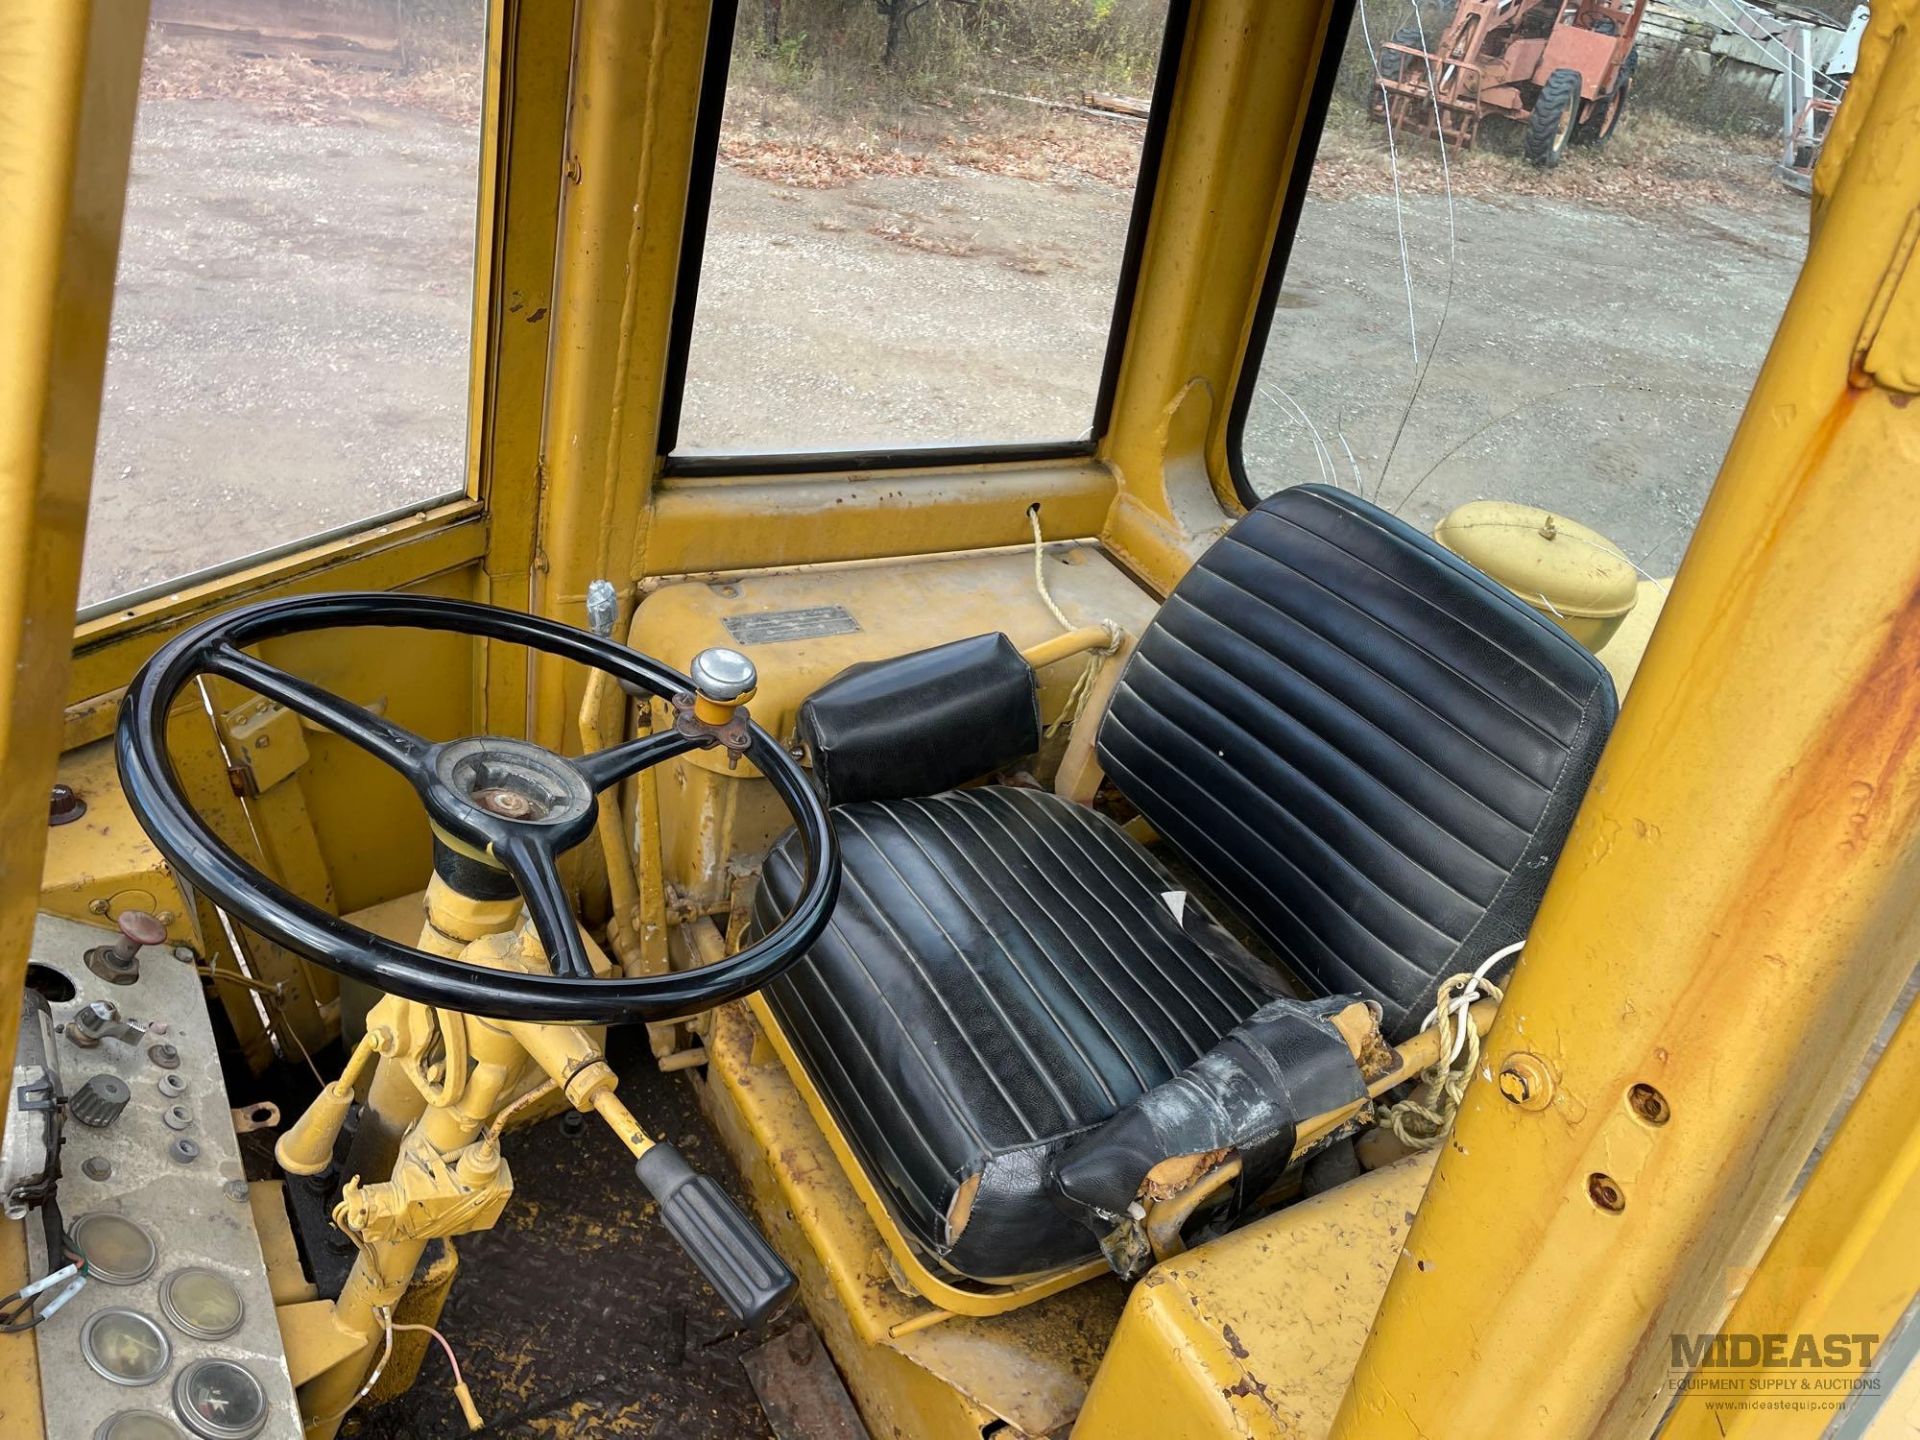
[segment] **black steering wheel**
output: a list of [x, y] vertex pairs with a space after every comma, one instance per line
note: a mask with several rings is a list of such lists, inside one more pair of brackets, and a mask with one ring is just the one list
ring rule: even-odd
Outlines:
[[[824, 929], [838, 891], [841, 860], [825, 810], [796, 760], [740, 709], [723, 725], [699, 718], [690, 678], [623, 646], [555, 621], [465, 601], [375, 592], [324, 594], [250, 604], [194, 627], [161, 648], [134, 676], [118, 719], [115, 754], [128, 803], [162, 854], [213, 902], [263, 936], [337, 972], [417, 1002], [497, 1018], [589, 1025], [663, 1020], [695, 1013], [755, 992], [796, 961]], [[298, 898], [242, 859], [198, 816], [183, 796], [166, 744], [168, 711], [185, 685], [201, 674], [227, 678], [344, 737], [398, 772], [414, 787], [443, 841], [490, 859], [516, 886], [551, 962], [553, 974], [528, 974], [469, 965], [382, 938]], [[740, 953], [714, 965], [654, 976], [604, 980], [595, 977], [560, 878], [557, 858], [593, 832], [599, 794], [627, 777], [688, 751], [717, 743], [750, 760], [775, 787], [798, 827], [807, 864], [803, 892], [778, 927]], [[604, 670], [630, 689], [667, 700], [678, 717], [673, 727], [575, 759], [522, 740], [480, 737], [437, 743], [245, 653], [245, 646], [292, 633], [362, 625], [446, 631], [515, 643]]]

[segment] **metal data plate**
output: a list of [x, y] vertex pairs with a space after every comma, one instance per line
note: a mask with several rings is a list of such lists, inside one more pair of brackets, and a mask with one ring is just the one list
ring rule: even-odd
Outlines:
[[[71, 1094], [93, 1076], [107, 1072], [125, 1081], [132, 1097], [111, 1125], [98, 1130], [70, 1121], [64, 1126], [58, 1198], [68, 1228], [89, 1212], [119, 1214], [143, 1226], [157, 1240], [158, 1258], [150, 1274], [132, 1285], [114, 1285], [95, 1280], [35, 1332], [48, 1440], [90, 1440], [108, 1417], [130, 1408], [161, 1414], [189, 1435], [173, 1409], [172, 1384], [182, 1369], [205, 1357], [221, 1357], [243, 1364], [265, 1390], [270, 1410], [260, 1437], [299, 1440], [301, 1429], [250, 1204], [205, 1000], [195, 969], [162, 944], [142, 952], [140, 980], [131, 985], [111, 985], [86, 968], [85, 952], [116, 939], [115, 932], [43, 915], [37, 921], [31, 960], [59, 971], [78, 991], [72, 999], [52, 1004], [54, 1022], [64, 1026], [90, 1000], [110, 1000], [126, 1018], [165, 1024], [167, 1032], [130, 1043], [110, 1038], [87, 1050], [61, 1032], [54, 1042], [63, 1085]], [[81, 1348], [82, 1329], [97, 1312], [116, 1308], [135, 1310], [158, 1324], [170, 1345], [170, 1362], [152, 1382], [135, 1387], [111, 1383], [88, 1365]], [[167, 1320], [160, 1289], [172, 1273], [189, 1266], [208, 1268], [232, 1282], [245, 1308], [239, 1328], [219, 1341], [194, 1338]], [[25, 1221], [34, 1275], [47, 1273], [42, 1227], [37, 1212]], [[147, 1052], [156, 1042], [174, 1045], [179, 1065], [170, 1071], [154, 1063]], [[191, 1165], [170, 1157], [170, 1147], [183, 1136], [200, 1148]], [[187, 1127], [176, 1131], [162, 1117], [177, 1104], [188, 1111]], [[83, 1166], [104, 1158], [113, 1169], [105, 1180], [91, 1179]], [[184, 1092], [165, 1096], [158, 1082], [171, 1073], [185, 1082]]]
[[723, 617], [723, 624], [735, 642], [744, 645], [759, 645], [825, 637], [859, 632], [862, 628], [852, 614], [839, 604]]

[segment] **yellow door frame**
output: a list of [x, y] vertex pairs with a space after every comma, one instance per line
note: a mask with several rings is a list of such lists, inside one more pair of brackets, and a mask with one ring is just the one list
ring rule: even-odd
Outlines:
[[145, 5], [0, 0], [0, 82], [9, 97], [0, 117], [0, 311], [8, 320], [0, 329], [0, 534], [10, 553], [0, 572], [0, 823], [7, 850], [0, 871], [0, 1057], [13, 1055], [47, 833], [47, 797], [55, 775], [71, 647], [69, 637], [76, 603], [144, 31]]
[[[1913, 33], [1914, 0], [1876, 6], [1838, 131], [1847, 141], [1821, 164], [1824, 207], [1804, 268], [1530, 936], [1527, 947], [1390, 1284], [1333, 1432], [1339, 1440], [1442, 1434], [1560, 1437], [1646, 1435], [1673, 1397], [1671, 1336], [1709, 1333], [1911, 969], [1920, 931], [1920, 501], [1920, 329], [1919, 152], [1920, 46]], [[1508, 1099], [1492, 1077], [1523, 1054], [1551, 1080], [1548, 1103]]]
[[[73, 662], [64, 695], [77, 712], [67, 745], [103, 734], [113, 707], [87, 704], [124, 686], [142, 661], [173, 635], [213, 612], [241, 601], [329, 589], [394, 589], [459, 570], [474, 572], [478, 597], [523, 604], [532, 562], [532, 508], [539, 489], [538, 445], [544, 396], [573, 27], [570, 8], [534, 0], [496, 0], [489, 6], [481, 118], [467, 459], [459, 496], [398, 517], [308, 541], [155, 596], [91, 613], [72, 630]], [[516, 655], [477, 668], [476, 710], [524, 728], [525, 672]], [[136, 77], [115, 103], [133, 105], [145, 26], [121, 9], [114, 17], [135, 48]], [[18, 123], [28, 136], [37, 117], [23, 109]], [[111, 270], [98, 297], [102, 307], [110, 300]]]

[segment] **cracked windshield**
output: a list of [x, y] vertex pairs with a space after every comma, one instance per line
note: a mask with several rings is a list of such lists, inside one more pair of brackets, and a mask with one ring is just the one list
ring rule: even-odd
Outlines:
[[[1347, 35], [1317, 160], [1259, 366], [1242, 445], [1246, 479], [1258, 495], [1312, 479], [1371, 498], [1485, 564], [1478, 537], [1515, 525], [1556, 535], [1592, 560], [1535, 602], [1592, 629], [1651, 623], [1689, 539], [1806, 252], [1809, 171], [1848, 75], [1866, 8], [1829, 1], [1778, 13], [1736, 0], [1600, 0], [1567, 7], [1479, 0], [1415, 6], [1366, 0]], [[1490, 501], [1517, 501], [1546, 515], [1491, 508]]]
[[463, 491], [486, 0], [152, 0], [124, 223], [92, 496], [82, 587], [84, 607]]

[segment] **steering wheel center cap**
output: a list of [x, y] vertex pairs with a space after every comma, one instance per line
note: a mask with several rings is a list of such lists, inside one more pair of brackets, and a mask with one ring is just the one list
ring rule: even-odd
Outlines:
[[441, 747], [433, 760], [434, 779], [457, 799], [503, 820], [560, 826], [592, 813], [594, 796], [585, 779], [567, 762], [531, 742], [501, 737], [477, 737], [456, 741]]

